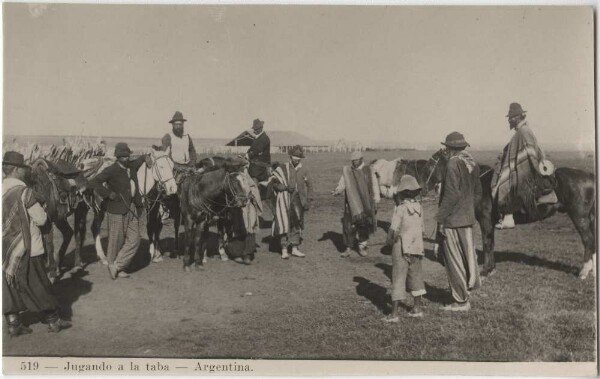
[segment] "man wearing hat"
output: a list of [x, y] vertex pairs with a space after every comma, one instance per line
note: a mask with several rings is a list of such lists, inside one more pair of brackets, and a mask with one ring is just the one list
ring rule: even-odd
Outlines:
[[274, 219], [272, 225], [272, 236], [281, 238], [286, 237], [285, 247], [282, 243], [282, 259], [289, 259], [288, 250], [291, 247], [291, 255], [298, 257], [306, 257], [299, 249], [299, 245], [301, 244], [302, 232], [304, 225], [304, 211], [309, 209], [312, 198], [312, 182], [306, 168], [302, 165], [301, 161], [304, 157], [304, 151], [300, 145], [296, 145], [289, 152], [290, 158], [290, 162], [281, 165], [272, 173], [273, 183], [273, 187], [276, 194], [275, 211]]
[[269, 168], [271, 163], [270, 148], [270, 140], [268, 136], [264, 131], [264, 122], [259, 119], [255, 119], [253, 122], [252, 131], [254, 135], [254, 139], [247, 153], [248, 160], [250, 161], [249, 174], [257, 183], [268, 180], [269, 176]]
[[40, 227], [46, 224], [47, 216], [32, 190], [25, 184], [29, 181], [30, 167], [25, 164], [23, 155], [13, 151], [7, 151], [4, 156], [2, 166], [5, 177], [2, 184], [3, 222], [2, 265], [3, 274], [3, 312], [7, 321], [9, 336], [13, 337], [23, 334], [28, 334], [33, 331], [21, 323], [19, 313], [26, 311], [42, 313], [48, 325], [48, 332], [57, 332], [71, 325], [59, 317], [58, 310], [58, 303], [52, 291], [51, 284], [46, 274], [43, 255], [45, 251]]
[[185, 119], [180, 111], [176, 111], [169, 123], [172, 123], [172, 131], [164, 135], [162, 139], [162, 146], [163, 150], [168, 152], [175, 164], [175, 168], [180, 170], [196, 164], [197, 154], [191, 138], [188, 134], [184, 134], [184, 124], [187, 120]]
[[125, 271], [137, 251], [141, 240], [140, 219], [143, 209], [136, 173], [144, 161], [144, 155], [130, 161], [131, 151], [126, 143], [120, 142], [115, 145], [116, 162], [105, 169], [89, 182], [91, 187], [102, 197], [106, 199], [108, 231], [108, 267], [110, 275], [113, 279], [119, 278], [125, 278], [129, 276]]
[[519, 103], [512, 103], [509, 107], [509, 111], [507, 115], [510, 129], [516, 131], [508, 144], [504, 149], [502, 157], [495, 168], [492, 184], [492, 194], [497, 203], [499, 212], [504, 216], [495, 227], [501, 229], [514, 228], [515, 224], [513, 216], [514, 212], [524, 212], [526, 218], [535, 220], [538, 213], [537, 205], [557, 204], [558, 200], [554, 191], [551, 177], [555, 171], [551, 162], [545, 159], [545, 155], [526, 120], [526, 112]]
[[351, 154], [351, 159], [352, 165], [343, 167], [343, 174], [338, 183], [337, 188], [331, 193], [335, 196], [345, 192], [345, 202], [344, 215], [342, 219], [343, 233], [343, 237], [346, 249], [341, 255], [341, 257], [348, 257], [350, 253], [350, 249], [358, 242], [358, 254], [365, 257], [367, 253], [369, 235], [375, 232], [377, 223], [375, 214], [376, 210], [375, 199], [373, 187], [374, 179], [370, 166], [364, 164], [362, 152], [356, 151]]
[[480, 279], [472, 227], [476, 223], [475, 212], [475, 203], [480, 200], [482, 191], [479, 176], [479, 167], [470, 154], [464, 150], [469, 145], [461, 133], [453, 132], [448, 135], [443, 143], [446, 148], [448, 158], [445, 177], [442, 182], [439, 207], [436, 219], [438, 223], [438, 229], [443, 237], [442, 248], [444, 256], [445, 265], [454, 302], [441, 308], [450, 311], [466, 311], [470, 310], [469, 295], [470, 291], [480, 287]]

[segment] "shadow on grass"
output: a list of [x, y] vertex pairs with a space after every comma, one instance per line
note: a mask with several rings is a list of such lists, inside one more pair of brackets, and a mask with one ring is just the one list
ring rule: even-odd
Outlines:
[[495, 252], [495, 259], [497, 263], [508, 262], [520, 263], [526, 265], [547, 268], [553, 270], [567, 273], [577, 275], [579, 270], [576, 267], [559, 262], [552, 261], [542, 258], [518, 252]]
[[340, 233], [332, 231], [330, 231], [323, 233], [323, 235], [317, 240], [320, 242], [324, 241], [328, 241], [328, 240], [332, 242], [337, 250], [340, 253], [345, 251], [346, 247], [343, 241], [343, 235]]
[[[90, 281], [82, 279], [89, 274], [86, 270], [81, 270], [67, 278], [57, 281], [52, 287], [52, 291], [56, 296], [59, 306], [59, 313], [62, 319], [71, 321], [73, 314], [72, 307], [74, 303], [76, 303], [80, 297], [91, 292], [93, 284]], [[25, 325], [30, 325], [45, 321], [43, 313], [27, 312], [23, 313], [22, 320]]]
[[355, 276], [352, 280], [357, 283], [356, 288], [356, 293], [361, 296], [367, 299], [379, 309], [383, 313], [386, 315], [390, 314], [391, 310], [389, 299], [387, 292], [385, 288], [377, 284], [373, 283], [369, 280], [363, 277]]

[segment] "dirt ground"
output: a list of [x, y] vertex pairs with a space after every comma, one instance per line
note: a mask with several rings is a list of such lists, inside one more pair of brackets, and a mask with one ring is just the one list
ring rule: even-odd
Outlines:
[[[11, 339], [4, 335], [4, 355], [103, 356], [205, 358], [209, 357], [262, 358], [339, 358], [352, 359], [530, 361], [592, 361], [596, 359], [595, 303], [594, 278], [580, 281], [575, 274], [582, 264], [583, 246], [570, 220], [564, 215], [508, 231], [498, 231], [496, 246], [497, 274], [486, 280], [481, 289], [473, 293], [471, 312], [464, 314], [446, 314], [438, 308], [449, 299], [447, 278], [443, 267], [432, 259], [432, 243], [427, 239], [424, 267], [427, 290], [424, 319], [402, 318], [399, 324], [382, 323], [381, 318], [391, 310], [386, 292], [390, 284], [391, 256], [383, 247], [385, 232], [381, 226], [372, 238], [368, 257], [340, 258], [343, 199], [331, 197], [330, 191], [335, 187], [347, 158], [346, 154], [309, 154], [304, 164], [312, 173], [315, 186], [315, 202], [307, 215], [302, 249], [308, 257], [282, 260], [279, 254], [268, 250], [269, 228], [262, 229], [258, 240], [263, 242], [251, 267], [212, 258], [199, 272], [183, 273], [181, 260], [167, 258], [163, 263], [150, 263], [146, 239], [135, 260], [131, 279], [111, 280], [107, 268], [96, 261], [90, 235], [86, 242], [83, 261], [90, 262], [78, 276], [67, 274], [54, 285], [64, 317], [73, 321], [73, 327], [55, 335], [48, 334], [34, 314], [26, 317], [34, 330], [33, 334]], [[571, 153], [550, 154], [557, 165], [583, 168], [593, 172], [593, 157]], [[385, 157], [428, 158], [432, 152], [367, 152], [367, 158]], [[389, 221], [392, 209], [391, 201], [381, 201], [378, 216], [382, 227]], [[425, 204], [427, 235], [433, 234], [435, 202]], [[168, 225], [163, 231], [164, 247], [173, 247], [172, 227]], [[489, 164], [498, 153], [473, 153], [480, 162]], [[482, 246], [477, 227], [476, 244]]]

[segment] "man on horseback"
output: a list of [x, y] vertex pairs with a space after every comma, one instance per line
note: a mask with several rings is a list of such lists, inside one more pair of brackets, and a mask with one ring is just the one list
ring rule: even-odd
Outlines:
[[257, 184], [269, 179], [269, 168], [271, 163], [270, 146], [270, 140], [268, 136], [264, 131], [264, 122], [259, 119], [254, 119], [252, 128], [254, 135], [254, 139], [247, 153], [248, 160], [250, 161], [249, 174]]
[[191, 138], [189, 134], [184, 134], [184, 124], [187, 120], [183, 118], [182, 112], [176, 111], [169, 123], [172, 123], [172, 131], [164, 135], [162, 139], [162, 150], [168, 152], [175, 165], [175, 172], [186, 171], [195, 166], [197, 158], [196, 151]]
[[344, 244], [346, 245], [346, 249], [341, 255], [341, 257], [348, 257], [350, 253], [350, 249], [358, 242], [358, 252], [360, 256], [366, 256], [367, 252], [369, 235], [375, 232], [377, 223], [375, 214], [376, 210], [373, 182], [373, 177], [370, 166], [364, 164], [362, 152], [356, 151], [351, 154], [352, 165], [343, 167], [343, 174], [339, 181], [338, 185], [332, 193], [335, 197], [343, 192], [345, 193], [345, 205], [343, 219], [342, 218]]
[[112, 279], [130, 277], [125, 271], [136, 253], [141, 241], [140, 219], [143, 211], [143, 206], [136, 173], [145, 160], [144, 154], [134, 160], [130, 160], [131, 151], [125, 142], [116, 143], [115, 150], [116, 162], [102, 171], [94, 178], [89, 181], [90, 186], [102, 197], [108, 200], [106, 206], [108, 221], [108, 269]]
[[503, 215], [503, 219], [495, 226], [499, 229], [514, 228], [515, 224], [513, 213], [523, 212], [528, 219], [537, 219], [536, 214], [538, 214], [537, 205], [556, 204], [558, 200], [553, 187], [553, 178], [554, 169], [552, 163], [546, 160], [545, 156], [526, 120], [526, 112], [519, 103], [512, 103], [506, 116], [511, 130], [515, 132], [509, 143], [504, 149], [502, 157], [495, 168], [492, 183], [492, 196], [497, 202], [499, 211]]
[[23, 311], [39, 312], [43, 314], [48, 324], [48, 332], [58, 332], [63, 329], [70, 327], [70, 323], [62, 320], [58, 313], [58, 303], [53, 293], [44, 265], [44, 245], [40, 227], [46, 224], [47, 216], [33, 191], [26, 183], [31, 172], [31, 168], [25, 164], [23, 155], [17, 152], [7, 151], [4, 156], [2, 164], [4, 177], [2, 185], [2, 196], [3, 210], [2, 214], [3, 232], [2, 254], [3, 286], [3, 313], [7, 321], [9, 336], [13, 337], [24, 334], [28, 334], [33, 331], [21, 323], [19, 315]]

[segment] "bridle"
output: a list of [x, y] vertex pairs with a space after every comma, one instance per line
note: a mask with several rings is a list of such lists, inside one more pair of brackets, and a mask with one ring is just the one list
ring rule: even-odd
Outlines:
[[158, 167], [157, 162], [161, 159], [165, 158], [171, 167], [170, 173], [173, 173], [173, 166], [170, 162], [170, 159], [168, 155], [164, 155], [157, 157], [153, 157], [152, 167], [150, 168], [146, 163], [146, 169], [144, 173], [144, 182], [143, 187], [146, 191], [147, 178], [147, 174], [149, 170], [150, 170], [156, 182], [157, 189], [157, 193], [155, 199], [151, 199], [149, 194], [150, 192], [149, 190], [147, 194], [142, 194], [146, 210], [146, 217], [149, 217], [149, 210], [156, 206], [158, 202], [162, 204], [162, 200], [163, 194], [166, 190], [165, 183], [171, 180], [175, 179], [173, 174], [170, 178], [164, 179], [163, 178]]
[[[238, 172], [229, 172], [231, 173], [226, 173], [220, 188], [225, 194], [225, 202], [223, 203], [206, 198], [201, 203], [203, 210], [207, 215], [218, 216], [222, 214], [228, 209], [237, 207], [243, 200], [247, 200], [247, 196], [237, 194], [234, 188], [233, 182], [240, 173]], [[216, 207], [222, 208], [219, 211], [215, 210]]]
[[430, 158], [430, 162], [433, 161], [434, 163], [432, 168], [431, 169], [425, 184], [426, 190], [428, 187], [429, 181], [430, 181], [434, 173], [441, 158], [438, 158], [436, 159], [432, 157]]

